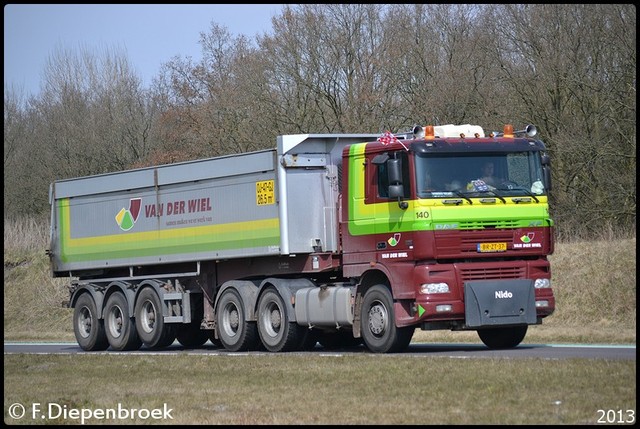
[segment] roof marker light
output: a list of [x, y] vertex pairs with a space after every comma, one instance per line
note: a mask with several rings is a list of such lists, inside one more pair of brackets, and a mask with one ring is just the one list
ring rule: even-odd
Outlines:
[[506, 138], [513, 138], [514, 136], [514, 134], [513, 125], [509, 124], [506, 124], [504, 127], [504, 131], [503, 136]]
[[425, 139], [428, 140], [433, 140], [435, 137], [434, 129], [433, 125], [427, 125], [425, 128]]

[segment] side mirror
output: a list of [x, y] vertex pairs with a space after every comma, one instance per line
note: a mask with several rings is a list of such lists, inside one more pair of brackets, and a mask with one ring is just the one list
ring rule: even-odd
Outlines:
[[389, 189], [388, 194], [390, 198], [403, 198], [404, 194], [404, 186], [401, 184], [397, 185], [389, 185]]
[[551, 177], [551, 171], [550, 166], [546, 165], [544, 166], [543, 167], [543, 173], [545, 182], [545, 186], [547, 191], [548, 192], [552, 190]]
[[408, 207], [408, 203], [402, 201], [404, 194], [404, 187], [402, 181], [402, 167], [400, 159], [395, 158], [393, 159], [388, 159], [386, 163], [387, 167], [388, 179], [389, 185], [388, 194], [390, 198], [397, 198], [399, 207], [404, 210]]
[[550, 157], [545, 153], [544, 152], [541, 156], [541, 161], [543, 172], [543, 176], [545, 183], [545, 187], [548, 193], [552, 188], [551, 181], [551, 176]]
[[402, 185], [402, 168], [400, 159], [388, 159], [387, 162], [387, 169], [389, 184], [392, 185]]
[[550, 158], [547, 154], [543, 154], [541, 157], [541, 162], [543, 166], [547, 166], [550, 165]]

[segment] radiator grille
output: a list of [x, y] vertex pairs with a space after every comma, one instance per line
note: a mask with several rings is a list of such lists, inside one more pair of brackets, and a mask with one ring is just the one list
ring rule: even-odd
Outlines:
[[525, 278], [526, 272], [525, 267], [474, 267], [472, 268], [464, 268], [460, 270], [461, 277], [463, 281], [486, 280], [513, 279], [521, 279]]

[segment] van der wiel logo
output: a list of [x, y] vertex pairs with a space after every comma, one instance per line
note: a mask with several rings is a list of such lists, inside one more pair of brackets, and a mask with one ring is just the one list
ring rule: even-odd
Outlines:
[[394, 236], [390, 237], [387, 241], [390, 246], [394, 247], [398, 245], [400, 241], [401, 234], [399, 233], [395, 233]]
[[535, 233], [531, 232], [525, 235], [521, 236], [520, 239], [522, 242], [523, 243], [531, 243], [535, 236]]
[[139, 216], [141, 208], [141, 198], [130, 198], [129, 209], [122, 208], [115, 217], [115, 219], [121, 230], [126, 231], [132, 229]]

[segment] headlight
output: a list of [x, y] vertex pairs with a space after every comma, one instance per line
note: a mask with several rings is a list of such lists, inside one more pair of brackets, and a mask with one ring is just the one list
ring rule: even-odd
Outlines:
[[428, 284], [422, 284], [420, 288], [420, 294], [424, 294], [449, 293], [450, 291], [448, 284], [444, 283], [430, 283]]
[[546, 288], [550, 288], [551, 286], [550, 280], [548, 279], [536, 279], [534, 285], [535, 288], [537, 289]]

